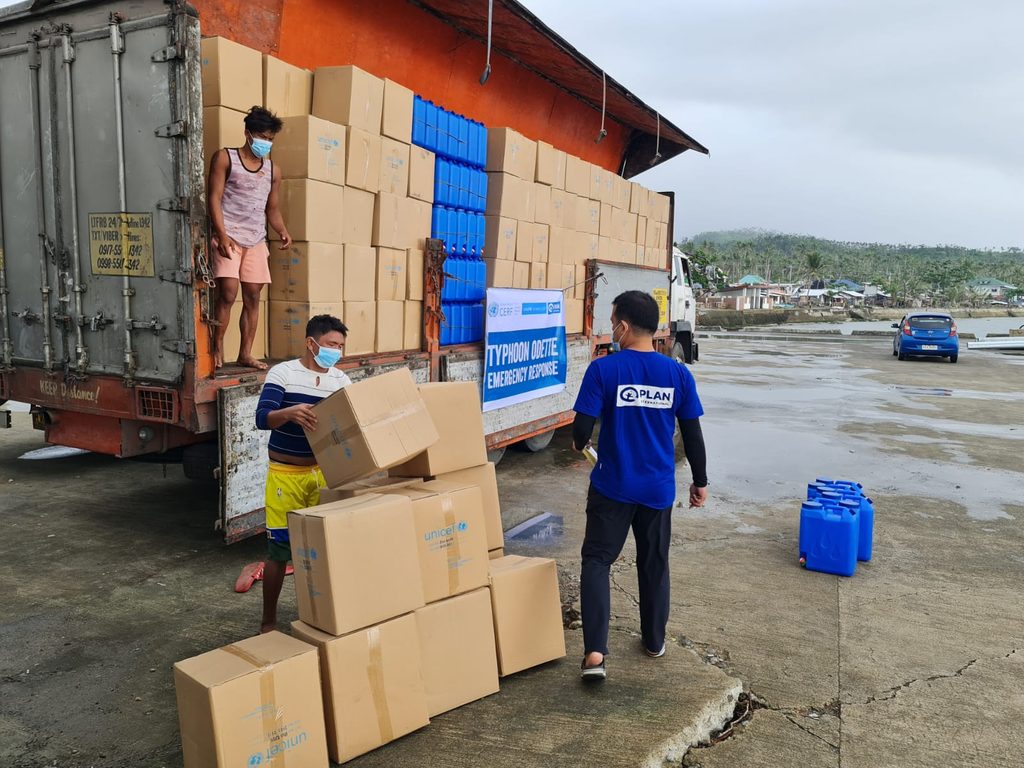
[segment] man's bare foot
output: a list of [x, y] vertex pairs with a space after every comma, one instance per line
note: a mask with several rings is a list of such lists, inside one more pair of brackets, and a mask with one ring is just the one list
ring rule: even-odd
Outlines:
[[261, 624], [260, 633], [263, 634], [278, 630], [277, 629], [277, 621], [271, 622], [264, 622]]
[[268, 365], [262, 361], [250, 356], [245, 358], [240, 357], [237, 362], [238, 365], [245, 367], [254, 368], [258, 370], [268, 370]]
[[215, 348], [214, 352], [215, 366], [218, 369], [223, 367], [223, 354], [221, 350]]

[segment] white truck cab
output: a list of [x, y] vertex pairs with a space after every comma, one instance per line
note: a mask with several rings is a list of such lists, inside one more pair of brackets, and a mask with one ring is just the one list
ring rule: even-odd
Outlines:
[[673, 356], [687, 363], [691, 363], [699, 359], [699, 348], [695, 340], [697, 311], [691, 275], [689, 257], [674, 245], [672, 250], [670, 304], [671, 329], [674, 335]]

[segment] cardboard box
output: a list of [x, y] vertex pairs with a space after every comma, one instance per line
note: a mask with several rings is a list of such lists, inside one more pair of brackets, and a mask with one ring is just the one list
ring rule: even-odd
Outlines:
[[534, 289], [542, 289], [547, 288], [547, 264], [543, 262], [535, 262], [530, 264], [530, 277], [529, 288]]
[[343, 295], [345, 302], [373, 302], [376, 297], [377, 256], [376, 249], [368, 246], [347, 245], [344, 249], [343, 286]]
[[[589, 199], [581, 200], [582, 206], [577, 211], [577, 229], [592, 234], [599, 234], [600, 230], [601, 210], [601, 203], [597, 200]], [[580, 213], [582, 210], [582, 220], [580, 220]]]
[[345, 187], [344, 192], [345, 209], [346, 213], [343, 234], [345, 244], [350, 245], [367, 247], [371, 245], [373, 219], [376, 202], [376, 196], [372, 193], [353, 187]]
[[409, 172], [409, 184], [408, 193], [409, 197], [428, 203], [433, 203], [434, 197], [435, 154], [429, 150], [413, 145], [410, 149]]
[[438, 439], [423, 452], [410, 460], [393, 468], [389, 474], [400, 476], [432, 476], [480, 465], [487, 462], [487, 453], [478, 382], [444, 382], [440, 383], [427, 383], [419, 385], [419, 393], [430, 417], [437, 429]]
[[417, 610], [416, 617], [420, 644], [420, 657], [429, 661], [423, 664], [423, 681], [428, 703], [428, 716], [433, 717], [499, 691], [493, 621], [489, 590], [484, 588], [431, 604]]
[[487, 195], [486, 214], [509, 218], [519, 221], [527, 220], [528, 216], [530, 197], [526, 182], [512, 174], [504, 173], [489, 173]]
[[648, 217], [649, 199], [648, 189], [637, 183], [631, 183], [631, 195], [629, 211], [632, 213]]
[[650, 205], [650, 216], [660, 223], [668, 224], [670, 218], [671, 204], [669, 196], [652, 191]]
[[305, 179], [286, 179], [281, 182], [279, 196], [279, 206], [284, 221], [293, 240], [337, 244], [343, 243], [344, 229], [344, 191], [342, 187], [320, 181]]
[[613, 205], [615, 200], [615, 182], [616, 174], [607, 170], [601, 168], [600, 194], [599, 199], [602, 204]]
[[499, 548], [488, 552], [489, 560], [495, 560], [505, 557], [503, 548]]
[[404, 301], [403, 334], [403, 350], [418, 350], [422, 349], [423, 321], [423, 301], [418, 301]]
[[636, 216], [636, 226], [632, 234], [632, 242], [645, 245], [647, 241], [648, 224], [649, 220], [647, 217], [640, 216]]
[[438, 441], [439, 435], [408, 368], [399, 368], [356, 383], [336, 392], [313, 406], [319, 422], [316, 429], [306, 434], [329, 487], [334, 487], [405, 462], [421, 453]]
[[585, 300], [588, 287], [587, 280], [587, 267], [580, 265], [575, 265], [575, 280], [572, 298], [578, 300]]
[[611, 204], [601, 203], [600, 207], [599, 226], [598, 235], [606, 237], [611, 237], [614, 232], [615, 210]]
[[409, 210], [405, 202], [406, 198], [383, 192], [377, 194], [372, 223], [371, 241], [372, 245], [405, 250], [410, 247], [410, 233]]
[[537, 223], [550, 225], [552, 222], [552, 209], [551, 198], [552, 188], [539, 183], [534, 185], [534, 192], [535, 204], [534, 219]]
[[342, 186], [345, 181], [345, 160], [346, 128], [308, 115], [284, 120], [284, 126], [274, 139], [272, 157], [275, 165], [281, 169], [283, 178], [309, 178]]
[[306, 335], [305, 330], [307, 322], [311, 317], [322, 314], [326, 314], [338, 317], [344, 321], [342, 302], [307, 302], [269, 301], [268, 332], [270, 358], [277, 360], [285, 360], [298, 358], [304, 353]]
[[334, 502], [366, 495], [370, 493], [379, 493], [385, 490], [406, 487], [420, 484], [424, 481], [420, 478], [393, 478], [384, 473], [378, 473], [377, 475], [366, 478], [335, 488], [321, 488], [319, 492], [319, 504], [322, 505]]
[[605, 173], [604, 169], [597, 165], [593, 164], [588, 164], [589, 178], [589, 192], [586, 196], [592, 200], [601, 201], [603, 173]]
[[568, 263], [561, 265], [560, 271], [561, 275], [558, 288], [566, 290], [566, 297], [572, 296], [572, 290], [574, 286], [576, 274], [576, 268], [574, 264]]
[[382, 118], [380, 130], [382, 135], [401, 142], [407, 145], [411, 143], [412, 136], [413, 110], [414, 95], [412, 90], [390, 79], [384, 79]]
[[613, 261], [612, 244], [612, 238], [599, 237], [599, 259], [602, 261]]
[[291, 623], [294, 637], [318, 648], [328, 753], [334, 762], [343, 763], [421, 728], [429, 724], [416, 620], [412, 613], [338, 638], [300, 621]]
[[432, 222], [432, 208], [431, 204], [411, 198], [405, 198], [402, 202], [405, 208], [407, 223], [407, 235], [409, 239], [407, 246], [414, 249], [425, 250], [427, 239], [431, 236]]
[[262, 72], [262, 53], [222, 37], [209, 37], [201, 40], [201, 73], [203, 97], [203, 106], [221, 106], [247, 113], [252, 106], [262, 103], [263, 97]]
[[564, 260], [576, 264], [582, 264], [589, 260], [598, 259], [600, 254], [599, 252], [600, 236], [582, 232], [577, 234], [575, 243], [574, 258]]
[[406, 297], [406, 289], [407, 279], [406, 268], [407, 250], [387, 248], [376, 248], [377, 253], [376, 270], [376, 300], [381, 301], [404, 301]]
[[546, 272], [546, 284], [544, 287], [550, 290], [558, 290], [563, 288], [562, 281], [562, 264], [548, 264]]
[[404, 310], [405, 301], [385, 301], [377, 301], [377, 323], [375, 343], [375, 351], [379, 353], [384, 352], [399, 351], [404, 349], [404, 333], [405, 329]]
[[584, 303], [582, 300], [566, 299], [564, 303], [564, 309], [566, 324], [566, 333], [573, 334], [583, 333], [583, 325]]
[[516, 241], [515, 260], [520, 262], [529, 263], [533, 261], [534, 238], [536, 224], [529, 222], [519, 221], [517, 225], [517, 234]]
[[566, 656], [557, 568], [555, 561], [547, 558], [522, 557], [511, 555], [490, 562], [490, 583], [499, 671], [502, 677]]
[[[404, 614], [424, 605], [422, 586], [420, 581], [415, 529], [411, 503], [407, 497], [374, 493], [287, 513], [295, 574], [295, 590], [300, 620], [332, 635], [343, 635]], [[339, 391], [344, 392], [364, 382], [359, 382]]]
[[525, 210], [523, 220], [533, 223], [535, 220], [536, 212], [537, 190], [539, 186], [532, 182], [523, 182], [522, 186], [525, 196]]
[[416, 529], [421, 579], [426, 603], [431, 603], [486, 586], [488, 581], [487, 533], [481, 506], [481, 491], [475, 486], [454, 484], [442, 481], [433, 481], [418, 485], [388, 490], [387, 493], [405, 496], [411, 500]]
[[417, 248], [407, 249], [406, 290], [406, 299], [410, 301], [422, 302], [424, 298], [424, 278], [425, 258], [423, 250]]
[[[373, 353], [376, 347], [376, 301], [351, 301], [345, 300], [343, 310], [344, 314], [342, 318], [349, 330], [346, 341], [345, 350], [346, 355], [350, 356]], [[370, 271], [371, 278], [374, 273]]]
[[572, 263], [572, 256], [575, 251], [574, 241], [577, 233], [570, 230], [552, 226], [550, 229], [549, 236], [549, 262], [556, 263]]
[[543, 141], [537, 141], [537, 158], [535, 178], [536, 182], [559, 189], [565, 189], [566, 161], [566, 153]]
[[512, 287], [514, 279], [514, 268], [515, 262], [502, 259], [497, 259], [485, 258], [484, 260], [486, 267], [486, 286], [506, 288]]
[[324, 727], [324, 714], [316, 649], [304, 642], [275, 631], [244, 640], [176, 663], [173, 667], [184, 767], [271, 765], [283, 760], [286, 753], [288, 764], [296, 766], [327, 766], [327, 746]]
[[[226, 361], [236, 360], [239, 353], [241, 341], [240, 320], [243, 307], [243, 299], [238, 295], [236, 302], [232, 305], [230, 319], [223, 338], [223, 351]], [[259, 316], [256, 331], [251, 350], [252, 355], [257, 359], [267, 359], [267, 335], [268, 322], [267, 318], [268, 308], [266, 299], [262, 299], [259, 303]]]
[[495, 465], [489, 462], [482, 465], [438, 475], [434, 479], [448, 483], [473, 485], [479, 488], [481, 493], [482, 506], [487, 536], [487, 547], [489, 551], [501, 548], [504, 543], [502, 522], [499, 497], [497, 485]]
[[659, 243], [659, 227], [658, 222], [652, 219], [647, 219], [646, 222], [645, 235], [642, 239], [638, 239], [638, 242], [650, 247], [656, 247]]
[[239, 148], [245, 143], [245, 134], [244, 123], [245, 113], [219, 106], [203, 108], [203, 129], [204, 171], [208, 174], [213, 156], [220, 148]]
[[530, 183], [534, 181], [537, 158], [537, 144], [511, 128], [509, 127], [489, 128], [487, 139], [487, 155], [486, 170], [490, 172], [501, 172], [511, 174]]
[[537, 262], [547, 262], [549, 255], [549, 235], [550, 227], [545, 224], [533, 224], [533, 240], [532, 261]]
[[294, 66], [264, 53], [263, 58], [263, 94], [262, 105], [281, 118], [304, 116], [309, 115], [312, 107], [313, 73], [309, 70]]
[[551, 225], [571, 230], [576, 229], [577, 209], [577, 197], [565, 191], [553, 189], [551, 193]]
[[524, 289], [529, 288], [530, 280], [530, 263], [525, 262], [515, 261], [513, 264], [513, 280], [511, 288]]
[[321, 67], [315, 70], [312, 114], [327, 120], [360, 129], [370, 134], [379, 135], [381, 130], [384, 95], [384, 81], [355, 66], [343, 66]]
[[268, 299], [278, 301], [313, 302], [341, 302], [344, 296], [344, 246], [336, 244], [293, 242], [285, 252], [275, 246], [270, 249], [270, 266], [272, 282], [269, 287]]
[[485, 244], [484, 251], [485, 257], [501, 260], [515, 260], [518, 225], [516, 219], [487, 215], [485, 219]]
[[629, 210], [631, 198], [631, 182], [617, 175], [614, 178], [614, 195], [613, 206], [622, 210]]
[[382, 149], [381, 154], [379, 187], [381, 192], [389, 193], [402, 197], [408, 196], [409, 184], [410, 146], [392, 138], [381, 138]]
[[378, 193], [380, 182], [380, 170], [382, 147], [381, 137], [356, 128], [349, 128], [347, 136], [346, 157], [346, 185], [359, 188], [372, 193]]
[[572, 155], [567, 155], [565, 189], [569, 193], [577, 196], [590, 197], [590, 164]]

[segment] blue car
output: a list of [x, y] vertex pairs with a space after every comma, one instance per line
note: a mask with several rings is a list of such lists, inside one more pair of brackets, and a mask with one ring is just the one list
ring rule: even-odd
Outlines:
[[913, 313], [905, 316], [900, 323], [894, 323], [891, 327], [898, 329], [893, 341], [893, 354], [901, 361], [913, 356], [931, 356], [948, 357], [952, 364], [958, 361], [959, 345], [956, 324], [950, 315], [942, 313]]

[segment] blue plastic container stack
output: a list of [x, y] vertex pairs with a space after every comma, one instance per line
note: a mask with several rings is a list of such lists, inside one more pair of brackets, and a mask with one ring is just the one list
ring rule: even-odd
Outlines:
[[415, 95], [413, 113], [413, 143], [436, 153], [431, 236], [445, 241], [447, 253], [445, 265], [446, 278], [441, 291], [442, 313], [441, 344], [445, 346], [480, 341], [484, 333], [483, 303], [486, 291], [486, 269], [484, 259], [487, 176], [484, 170], [487, 152], [487, 129], [480, 123], [448, 111]]
[[799, 541], [800, 560], [808, 569], [844, 576], [853, 576], [858, 561], [868, 561], [872, 558], [874, 518], [874, 504], [865, 494], [861, 485], [853, 481], [818, 478], [808, 485], [807, 498], [801, 507]]

